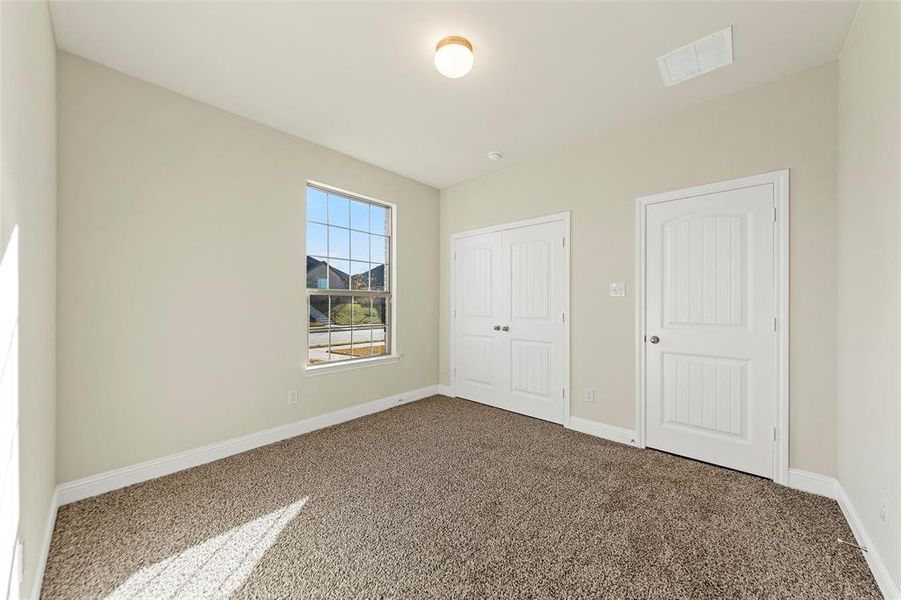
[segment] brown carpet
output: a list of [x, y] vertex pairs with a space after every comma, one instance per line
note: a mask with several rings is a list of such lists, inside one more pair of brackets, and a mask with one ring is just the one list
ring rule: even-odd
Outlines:
[[538, 597], [671, 598], [879, 598], [879, 593], [859, 551], [836, 543], [836, 538], [854, 539], [835, 502], [784, 488], [766, 480], [649, 450], [638, 450], [481, 405], [438, 396], [63, 507], [59, 512], [43, 587], [43, 598], [206, 598]]

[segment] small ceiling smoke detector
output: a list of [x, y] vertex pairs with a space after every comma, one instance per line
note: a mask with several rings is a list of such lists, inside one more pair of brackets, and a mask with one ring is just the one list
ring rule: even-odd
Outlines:
[[491, 151], [487, 153], [487, 158], [495, 163], [503, 158], [503, 153], [499, 151]]
[[657, 60], [664, 84], [668, 87], [733, 63], [732, 26], [723, 29], [661, 56]]
[[472, 68], [474, 62], [472, 46], [468, 39], [458, 36], [448, 36], [439, 41], [436, 47], [434, 61], [436, 69], [443, 75], [449, 78], [459, 78], [465, 76]]

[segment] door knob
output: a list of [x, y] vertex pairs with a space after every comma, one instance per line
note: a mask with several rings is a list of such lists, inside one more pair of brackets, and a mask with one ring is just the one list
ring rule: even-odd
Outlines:
[[498, 331], [501, 329], [500, 325], [495, 325], [494, 327], [493, 325], [493, 330]]
[[500, 329], [502, 329], [502, 331], [506, 332], [510, 331], [510, 327], [508, 326], [504, 326]]
[[660, 339], [658, 336], [651, 336], [649, 339], [650, 343], [655, 344], [659, 343]]

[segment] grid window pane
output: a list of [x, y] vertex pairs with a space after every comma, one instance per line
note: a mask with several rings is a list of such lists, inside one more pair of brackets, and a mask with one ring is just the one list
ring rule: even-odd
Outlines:
[[328, 210], [327, 193], [316, 188], [308, 187], [307, 192], [307, 220], [320, 223], [328, 223]]
[[388, 235], [388, 209], [385, 207], [373, 205], [370, 208], [370, 232], [382, 235]]
[[328, 280], [328, 265], [326, 257], [308, 256], [307, 257], [307, 288], [318, 289], [326, 289], [329, 287]]
[[309, 364], [316, 364], [329, 362], [330, 329], [329, 306], [329, 296], [319, 295], [310, 295], [309, 316]]
[[385, 298], [373, 298], [372, 307], [372, 356], [387, 354], [387, 311], [388, 305]]
[[376, 264], [372, 263], [370, 271], [370, 289], [374, 291], [386, 291], [388, 283], [388, 266], [383, 264]]
[[356, 290], [367, 291], [369, 290], [370, 266], [368, 262], [355, 262], [351, 262], [351, 289]]
[[[331, 296], [331, 325], [333, 330], [339, 327], [351, 329], [353, 319], [353, 298], [350, 296]], [[348, 335], [347, 341], [350, 340]]]
[[383, 205], [308, 186], [306, 243], [307, 251], [307, 285], [309, 297], [309, 364], [330, 363], [390, 354], [390, 290], [388, 267], [390, 260], [391, 209]]
[[346, 229], [330, 226], [328, 229], [328, 256], [331, 258], [339, 258], [346, 259], [350, 258], [350, 231]]
[[350, 234], [351, 259], [359, 261], [370, 261], [370, 235], [364, 232], [351, 231]]
[[346, 260], [329, 259], [329, 289], [339, 289], [337, 290], [349, 289], [349, 280], [350, 262]]
[[365, 232], [369, 230], [370, 205], [367, 203], [352, 200], [350, 203], [350, 227], [353, 229]]
[[370, 356], [379, 356], [388, 354], [386, 328], [382, 327], [372, 329], [372, 337], [373, 335], [371, 346]]
[[385, 297], [376, 297], [372, 299], [372, 305], [371, 322], [375, 325], [381, 325], [383, 326], [387, 324], [386, 318], [387, 314], [386, 309], [387, 305]]
[[371, 340], [371, 327], [364, 327], [362, 328], [355, 328], [353, 332], [353, 344], [351, 350], [351, 352], [354, 358], [361, 358], [371, 356], [372, 345]]
[[330, 193], [328, 196], [328, 224], [343, 227], [349, 227], [350, 200], [344, 197]]
[[387, 242], [388, 238], [383, 236], [371, 235], [370, 238], [370, 256], [367, 260], [377, 263], [382, 263], [387, 262]]
[[328, 226], [312, 222], [308, 222], [307, 227], [306, 251], [307, 255], [328, 256]]

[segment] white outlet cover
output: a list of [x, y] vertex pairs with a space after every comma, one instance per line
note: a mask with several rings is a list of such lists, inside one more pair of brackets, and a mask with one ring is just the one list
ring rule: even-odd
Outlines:
[[584, 401], [588, 403], [593, 403], [594, 401], [594, 390], [591, 388], [585, 388], [584, 391]]
[[609, 295], [613, 297], [623, 297], [626, 295], [625, 284], [624, 282], [610, 282], [609, 285]]
[[288, 397], [288, 404], [290, 405], [294, 405], [298, 404], [298, 391], [296, 390], [289, 390]]

